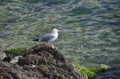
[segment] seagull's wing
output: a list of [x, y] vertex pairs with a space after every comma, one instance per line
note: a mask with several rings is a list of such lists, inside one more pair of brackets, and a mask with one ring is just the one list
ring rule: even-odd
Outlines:
[[52, 34], [47, 34], [40, 38], [40, 42], [41, 41], [47, 42], [53, 38], [54, 38], [54, 35]]

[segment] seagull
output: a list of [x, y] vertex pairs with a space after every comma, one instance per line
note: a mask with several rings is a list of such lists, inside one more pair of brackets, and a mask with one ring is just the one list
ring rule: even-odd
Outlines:
[[46, 34], [43, 36], [37, 39], [36, 39], [32, 41], [36, 41], [47, 42], [56, 40], [58, 37], [58, 32], [61, 31], [57, 29], [53, 29], [51, 33]]

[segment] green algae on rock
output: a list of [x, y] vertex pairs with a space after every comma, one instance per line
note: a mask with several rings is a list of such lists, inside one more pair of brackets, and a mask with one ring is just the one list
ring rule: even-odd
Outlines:
[[88, 68], [84, 66], [80, 66], [80, 65], [75, 64], [73, 65], [77, 71], [81, 74], [87, 74], [88, 78], [90, 79], [94, 79], [97, 73], [103, 72], [108, 70], [110, 67], [106, 65], [101, 65], [96, 67]]
[[11, 49], [3, 51], [7, 54], [10, 54], [14, 56], [18, 56], [21, 55], [19, 56], [23, 55], [23, 49], [21, 48], [17, 48], [15, 49]]

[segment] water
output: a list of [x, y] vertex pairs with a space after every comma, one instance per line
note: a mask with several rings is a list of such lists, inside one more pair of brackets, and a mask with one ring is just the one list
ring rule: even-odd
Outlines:
[[68, 60], [69, 62], [76, 63], [90, 67], [92, 66], [96, 66], [102, 64], [106, 64], [111, 66], [120, 67], [120, 63], [119, 65], [120, 59], [120, 26], [120, 1], [118, 0], [89, 0], [91, 1], [85, 0], [48, 0], [50, 1], [44, 0], [20, 0], [22, 1], [17, 0], [13, 0], [8, 2], [7, 1], [5, 2], [1, 2], [0, 7], [0, 49], [1, 51], [12, 48], [22, 48], [26, 47], [29, 48], [37, 44], [33, 41], [32, 40], [46, 33], [51, 31], [51, 29], [56, 28], [62, 30], [62, 31], [59, 36], [59, 39], [52, 43], [56, 45], [65, 56]]

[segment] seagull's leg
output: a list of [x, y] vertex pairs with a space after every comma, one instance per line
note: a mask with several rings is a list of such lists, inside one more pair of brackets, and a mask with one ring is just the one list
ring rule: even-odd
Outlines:
[[49, 43], [50, 47], [54, 48], [53, 49], [57, 48], [52, 44], [52, 41], [47, 42]]
[[50, 46], [54, 49], [57, 48], [53, 45]]

